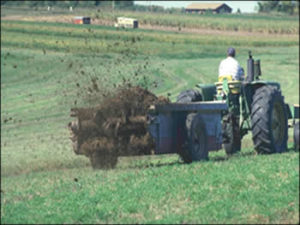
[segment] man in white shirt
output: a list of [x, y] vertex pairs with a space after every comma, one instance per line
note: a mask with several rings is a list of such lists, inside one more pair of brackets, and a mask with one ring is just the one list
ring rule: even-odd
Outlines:
[[[223, 117], [222, 127], [223, 133], [223, 142], [225, 150], [228, 154], [232, 154], [238, 151], [240, 151], [241, 147], [241, 141], [239, 124], [240, 116], [240, 111], [239, 94], [229, 94], [227, 97], [229, 101], [230, 109], [230, 113]], [[230, 76], [234, 82], [235, 80], [240, 81], [244, 80], [244, 70], [240, 66], [238, 62], [235, 58], [235, 48], [228, 48], [227, 53], [227, 58], [221, 61], [219, 68], [219, 78], [223, 76], [226, 77]]]
[[244, 72], [243, 68], [241, 68], [238, 62], [234, 57], [235, 57], [235, 49], [230, 47], [227, 51], [227, 58], [221, 61], [221, 62], [219, 66], [219, 77], [231, 75], [232, 76], [232, 80], [237, 80], [241, 81], [244, 80]]

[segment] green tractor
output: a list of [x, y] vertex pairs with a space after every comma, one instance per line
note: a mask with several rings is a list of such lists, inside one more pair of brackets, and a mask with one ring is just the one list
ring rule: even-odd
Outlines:
[[194, 89], [183, 91], [177, 96], [177, 102], [182, 103], [205, 101], [214, 101], [225, 100], [229, 108], [222, 115], [222, 132], [223, 146], [228, 156], [241, 150], [241, 139], [250, 131], [252, 131], [252, 138], [255, 149], [259, 154], [281, 153], [287, 149], [288, 131], [288, 119], [293, 118], [293, 125], [295, 125], [294, 138], [296, 137], [295, 145], [299, 144], [299, 123], [295, 124], [295, 118], [299, 118], [299, 106], [290, 108], [288, 104], [285, 104], [283, 95], [282, 95], [279, 83], [270, 81], [264, 81], [260, 79], [261, 73], [260, 64], [260, 60], [254, 60], [250, 51], [247, 63], [247, 76], [245, 81], [232, 81], [230, 76], [226, 77], [222, 77], [219, 81], [214, 84], [197, 84]]

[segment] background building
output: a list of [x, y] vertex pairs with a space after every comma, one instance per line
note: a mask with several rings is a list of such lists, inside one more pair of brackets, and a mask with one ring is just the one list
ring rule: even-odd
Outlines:
[[207, 12], [218, 13], [230, 13], [232, 12], [232, 8], [231, 8], [227, 5], [223, 3], [192, 3], [185, 8], [186, 13], [203, 13]]

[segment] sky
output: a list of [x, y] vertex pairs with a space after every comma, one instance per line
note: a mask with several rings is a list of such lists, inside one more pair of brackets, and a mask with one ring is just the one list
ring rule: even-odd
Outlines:
[[175, 7], [180, 7], [178, 8], [185, 7], [192, 3], [224, 3], [231, 7], [233, 9], [233, 13], [235, 13], [239, 7], [242, 13], [252, 13], [256, 12], [255, 10], [255, 6], [257, 6], [257, 1], [135, 1], [134, 0], [135, 4], [146, 5], [155, 5], [162, 6], [166, 8]]

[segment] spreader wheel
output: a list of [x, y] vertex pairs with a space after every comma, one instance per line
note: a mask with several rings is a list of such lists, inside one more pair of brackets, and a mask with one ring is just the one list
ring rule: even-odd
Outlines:
[[206, 128], [204, 123], [201, 117], [201, 115], [195, 113], [191, 113], [187, 115], [186, 122], [186, 135], [187, 133], [186, 143], [180, 154], [181, 157], [185, 163], [190, 163], [194, 161], [207, 160], [208, 160], [208, 154], [207, 137]]

